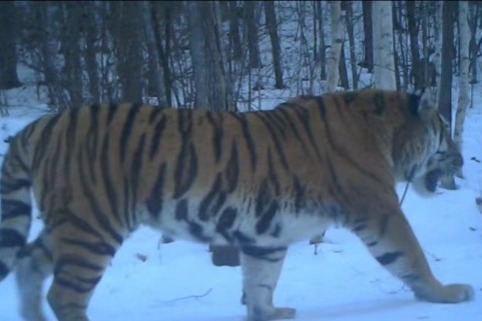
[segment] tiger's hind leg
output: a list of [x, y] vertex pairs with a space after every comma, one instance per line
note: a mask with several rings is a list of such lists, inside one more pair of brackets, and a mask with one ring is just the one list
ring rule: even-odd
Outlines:
[[50, 306], [59, 321], [88, 321], [87, 310], [91, 297], [105, 270], [123, 240], [123, 236], [119, 236], [111, 226], [104, 234], [78, 218], [69, 217], [70, 221], [63, 222], [55, 227], [50, 234], [54, 264], [54, 276], [52, 284], [48, 292], [47, 299]]
[[442, 285], [433, 275], [421, 247], [416, 238], [407, 220], [399, 208], [395, 201], [396, 206], [392, 206], [392, 210], [387, 212], [388, 214], [374, 218], [373, 216], [365, 220], [361, 219], [352, 224], [351, 228], [361, 239], [378, 262], [407, 285], [411, 288], [417, 298], [426, 301], [440, 303], [456, 303], [472, 299], [474, 292], [471, 286], [463, 284], [458, 284]]
[[250, 246], [241, 248], [241, 254], [240, 258], [243, 275], [243, 301], [247, 307], [248, 321], [263, 321], [285, 319], [290, 319], [294, 318], [296, 311], [291, 308], [277, 308], [273, 306], [273, 296], [285, 257], [287, 249], [285, 247], [269, 248], [265, 248]]
[[20, 254], [17, 262], [16, 271], [16, 279], [21, 300], [20, 304], [21, 314], [26, 321], [47, 321], [42, 310], [42, 286], [45, 279], [52, 274], [53, 268], [53, 262], [47, 234], [43, 231], [35, 241], [24, 248]]

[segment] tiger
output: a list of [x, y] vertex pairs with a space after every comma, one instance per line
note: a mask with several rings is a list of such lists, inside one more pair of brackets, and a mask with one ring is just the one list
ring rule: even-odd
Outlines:
[[[447, 124], [439, 113], [430, 90], [417, 93], [369, 89], [365, 90], [327, 93], [316, 96], [297, 96], [278, 104], [274, 109], [245, 112], [214, 111], [199, 109], [163, 109], [147, 105], [128, 103], [95, 104], [41, 117], [17, 133], [11, 140], [1, 168], [0, 281], [15, 269], [20, 295], [20, 312], [27, 321], [46, 321], [41, 306], [41, 287], [47, 276], [54, 275], [46, 299], [59, 321], [88, 321], [87, 311], [92, 295], [112, 257], [132, 232], [142, 225], [150, 226], [174, 238], [209, 244], [236, 246], [240, 251], [243, 299], [248, 321], [261, 321], [296, 318], [296, 309], [289, 307], [275, 307], [273, 297], [289, 245], [312, 237], [332, 226], [345, 228], [357, 236], [379, 264], [405, 283], [418, 299], [437, 303], [455, 303], [472, 300], [474, 289], [466, 284], [443, 284], [433, 275], [419, 243], [401, 209], [395, 187], [397, 181], [409, 181], [420, 195], [433, 195], [442, 176], [454, 173], [463, 166], [463, 158], [451, 138]], [[32, 217], [32, 194], [45, 227], [33, 242], [27, 243]]]

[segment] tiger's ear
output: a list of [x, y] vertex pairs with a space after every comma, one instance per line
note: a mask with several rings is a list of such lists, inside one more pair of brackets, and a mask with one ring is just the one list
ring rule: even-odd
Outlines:
[[438, 112], [438, 108], [437, 108], [435, 95], [431, 89], [428, 88], [423, 90], [419, 97], [417, 109], [417, 113], [422, 120], [427, 121], [431, 120], [436, 113]]

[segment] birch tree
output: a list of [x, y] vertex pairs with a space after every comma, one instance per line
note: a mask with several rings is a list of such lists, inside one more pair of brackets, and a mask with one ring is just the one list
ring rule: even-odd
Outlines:
[[[470, 61], [469, 57], [469, 53], [470, 31], [468, 22], [469, 12], [469, 6], [468, 1], [459, 1], [459, 7], [458, 18], [459, 46], [460, 50], [459, 55], [460, 56], [459, 63], [459, 88], [457, 110], [455, 117], [454, 137], [454, 141], [459, 150], [462, 150], [463, 141], [464, 123], [466, 111], [469, 105], [470, 99], [469, 74], [469, 65]], [[462, 176], [461, 170], [457, 175]]]
[[327, 59], [327, 76], [326, 91], [329, 92], [335, 91], [337, 85], [339, 80], [339, 64], [341, 51], [343, 42], [344, 30], [343, 25], [344, 19], [342, 15], [341, 8], [341, 1], [331, 1], [330, 4], [330, 17], [332, 32], [332, 36], [331, 47], [328, 54]]
[[[454, 24], [454, 13], [457, 8], [457, 2], [446, 1], [442, 3], [442, 42], [441, 65], [441, 74], [440, 81], [438, 85], [438, 105], [441, 115], [447, 120], [449, 124], [452, 124], [452, 90], [453, 72], [452, 68], [453, 56], [454, 34], [453, 26]], [[448, 189], [456, 189], [455, 183], [453, 175], [447, 175], [441, 181], [441, 187]]]
[[[434, 27], [434, 43], [435, 51], [433, 59], [434, 59], [436, 83], [439, 84], [441, 76], [441, 62], [442, 40], [442, 11], [443, 1], [438, 0], [435, 3]], [[438, 104], [438, 94], [437, 96], [437, 106]], [[438, 84], [437, 87], [438, 90]]]
[[393, 40], [393, 28], [392, 5], [392, 1], [373, 1], [372, 6], [373, 28], [373, 51], [375, 87], [381, 89], [396, 89], [395, 68]]

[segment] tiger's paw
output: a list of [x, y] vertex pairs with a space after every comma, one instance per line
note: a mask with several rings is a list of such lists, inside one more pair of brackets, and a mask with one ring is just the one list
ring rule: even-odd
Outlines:
[[475, 292], [472, 286], [464, 284], [451, 284], [449, 285], [443, 286], [442, 291], [436, 294], [427, 295], [426, 293], [417, 293], [416, 296], [419, 299], [431, 302], [440, 303], [458, 303], [472, 300], [474, 298]]
[[247, 321], [266, 321], [279, 320], [294, 319], [296, 314], [296, 309], [284, 307], [282, 308], [275, 308], [270, 311], [271, 312], [262, 311], [255, 309], [253, 314], [248, 316], [248, 317]]

